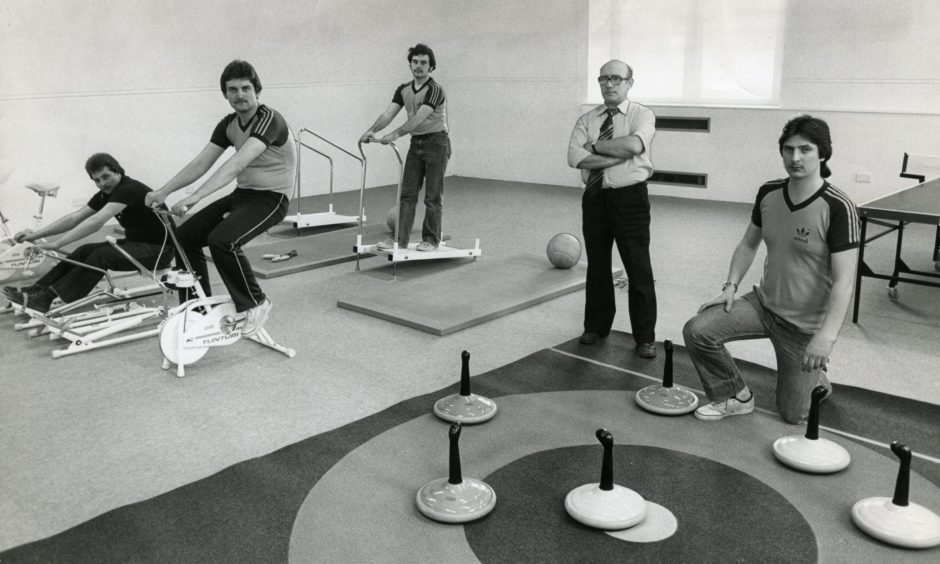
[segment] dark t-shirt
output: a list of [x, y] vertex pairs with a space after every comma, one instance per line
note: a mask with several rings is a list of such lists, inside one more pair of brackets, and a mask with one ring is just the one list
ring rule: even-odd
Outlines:
[[121, 181], [109, 195], [100, 190], [88, 201], [87, 205], [96, 212], [101, 210], [107, 203], [118, 203], [127, 206], [115, 216], [119, 223], [124, 230], [126, 239], [133, 241], [161, 244], [168, 239], [163, 225], [153, 211], [143, 203], [147, 193], [151, 192], [150, 188], [138, 181], [124, 175]]

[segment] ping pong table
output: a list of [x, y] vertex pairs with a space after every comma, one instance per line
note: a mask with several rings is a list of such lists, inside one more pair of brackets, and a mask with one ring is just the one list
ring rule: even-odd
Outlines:
[[[940, 226], [940, 177], [939, 177], [873, 200], [858, 207], [861, 224], [860, 243], [856, 280], [853, 315], [853, 323], [857, 323], [858, 319], [862, 277], [889, 280], [888, 295], [891, 299], [897, 299], [897, 284], [901, 282], [927, 286], [940, 287], [940, 282], [935, 282], [928, 279], [940, 279], [940, 273], [914, 270], [908, 267], [901, 257], [904, 227], [906, 223], [919, 223]], [[865, 244], [892, 232], [897, 232], [894, 269], [890, 275], [874, 272], [864, 261]], [[868, 239], [867, 235], [869, 222], [890, 228]], [[940, 261], [940, 229], [938, 229], [933, 248], [933, 261]]]

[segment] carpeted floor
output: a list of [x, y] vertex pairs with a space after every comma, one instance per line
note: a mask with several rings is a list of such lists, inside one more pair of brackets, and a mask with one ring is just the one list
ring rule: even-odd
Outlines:
[[[487, 373], [580, 335], [584, 294], [576, 292], [441, 338], [336, 307], [339, 296], [405, 285], [450, 268], [445, 265], [401, 265], [394, 283], [389, 265], [370, 257], [357, 273], [349, 262], [261, 281], [275, 305], [268, 329], [276, 340], [299, 350], [292, 360], [249, 343], [210, 351], [180, 379], [160, 370], [160, 353], [156, 341], [141, 341], [56, 360], [49, 355], [57, 344], [13, 331], [9, 315], [0, 318], [0, 551], [48, 538], [112, 513], [226, 474], [242, 462], [258, 460], [286, 448], [314, 473], [328, 470], [347, 450], [304, 456], [288, 447], [357, 422], [454, 383], [461, 349], [473, 351], [473, 373]], [[936, 345], [940, 327], [940, 303], [935, 289], [903, 284], [898, 302], [887, 299], [882, 282], [863, 282], [860, 324], [845, 323], [832, 357], [833, 381], [843, 387], [841, 396], [873, 394], [867, 410], [831, 416], [877, 421], [886, 442], [905, 421], [908, 406], [879, 393], [940, 406], [940, 387], [934, 377], [940, 358]], [[659, 305], [657, 337], [681, 344], [681, 327], [700, 304], [712, 296], [726, 275], [730, 255], [746, 224], [750, 206], [653, 196], [652, 253]], [[480, 237], [484, 262], [525, 252], [541, 254], [550, 238], [558, 232], [580, 233], [579, 189], [468, 178], [449, 177], [444, 228], [458, 239]], [[927, 248], [935, 232], [914, 227], [905, 232], [905, 258], [913, 268], [933, 268]], [[765, 341], [733, 343], [734, 355], [762, 366], [774, 367], [773, 352]], [[887, 236], [867, 248], [867, 259], [880, 268], [893, 257], [893, 241]], [[394, 186], [366, 190], [366, 209], [386, 211], [393, 197]], [[236, 538], [201, 539], [197, 529], [183, 533], [208, 547], [242, 546]], [[227, 514], [211, 502], [200, 501], [186, 510], [202, 517]], [[625, 293], [618, 292], [617, 330], [628, 330]], [[249, 482], [247, 475], [225, 486], [243, 494], [249, 507], [260, 503], [253, 492], [241, 492], [237, 484]], [[287, 226], [257, 240], [258, 244], [297, 236]], [[116, 536], [140, 526], [154, 527], [154, 538], [162, 534], [160, 526], [133, 521], [116, 528]], [[357, 205], [358, 193], [337, 194], [337, 210]], [[614, 367], [627, 367], [629, 350], [612, 351]], [[583, 439], [580, 431], [568, 446], [592, 445], [592, 428]], [[745, 283], [757, 282], [763, 255], [759, 255]], [[162, 521], [192, 523], [179, 514], [163, 512]], [[426, 468], [398, 486], [409, 491], [423, 475]], [[278, 496], [276, 485], [259, 493], [264, 499]], [[262, 533], [271, 529], [260, 518], [254, 523]], [[378, 431], [368, 429], [358, 435], [364, 440]], [[919, 458], [914, 471], [927, 472]], [[264, 463], [250, 472], [267, 472]], [[928, 452], [912, 439], [914, 450]], [[69, 560], [63, 552], [52, 560]], [[136, 548], [149, 554], [152, 545]], [[890, 456], [877, 455], [888, 465]]]
[[[53, 537], [0, 553], [2, 562], [261, 562], [470, 561], [499, 562], [624, 561], [651, 562], [676, 561], [887, 562], [933, 562], [940, 549], [917, 552], [899, 550], [870, 539], [853, 526], [846, 512], [860, 498], [892, 495], [898, 466], [882, 443], [896, 438], [920, 452], [911, 481], [911, 500], [930, 506], [940, 504], [940, 438], [931, 429], [940, 416], [938, 406], [839, 385], [822, 410], [823, 436], [842, 443], [854, 456], [850, 468], [831, 477], [801, 474], [776, 463], [769, 448], [773, 438], [803, 431], [782, 423], [772, 411], [773, 371], [747, 362], [740, 365], [757, 397], [758, 411], [751, 416], [706, 424], [688, 416], [666, 417], [642, 412], [632, 402], [632, 391], [656, 382], [662, 375], [664, 353], [655, 361], [638, 360], [627, 352], [631, 336], [616, 332], [599, 346], [585, 347], [573, 339], [472, 379], [472, 392], [495, 399], [501, 408], [493, 421], [463, 429], [461, 444], [463, 476], [482, 478], [496, 489], [499, 500], [494, 511], [482, 521], [464, 526], [436, 525], [414, 510], [414, 491], [428, 480], [446, 475], [447, 425], [429, 414], [435, 400], [457, 391], [455, 385], [404, 401], [363, 419], [232, 466], [206, 478], [142, 502], [115, 509]], [[654, 542], [629, 542], [586, 528], [566, 517], [561, 501], [568, 490], [599, 479], [601, 450], [592, 436], [596, 427], [608, 427], [615, 435], [615, 480], [674, 513], [678, 524], [675, 534]], [[687, 355], [677, 346], [673, 362], [676, 383], [698, 387]]]

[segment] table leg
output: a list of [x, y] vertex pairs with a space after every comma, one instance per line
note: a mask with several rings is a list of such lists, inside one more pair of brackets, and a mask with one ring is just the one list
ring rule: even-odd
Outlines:
[[896, 290], [899, 280], [899, 276], [901, 272], [908, 272], [909, 270], [901, 258], [903, 237], [904, 221], [899, 221], [898, 223], [896, 249], [895, 262], [894, 268], [888, 287], [889, 296], [896, 297]]
[[861, 287], [862, 276], [864, 261], [864, 254], [866, 243], [867, 223], [867, 217], [861, 216], [861, 228], [859, 244], [859, 254], [857, 264], [853, 313], [852, 322], [857, 324], [859, 310]]

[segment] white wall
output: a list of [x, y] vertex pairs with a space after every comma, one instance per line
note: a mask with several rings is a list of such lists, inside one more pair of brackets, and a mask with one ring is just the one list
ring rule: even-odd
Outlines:
[[[940, 3], [929, 0], [879, 0], [839, 1], [789, 0], [780, 109], [754, 109], [654, 107], [658, 115], [711, 117], [710, 134], [659, 132], [654, 145], [654, 162], [659, 169], [709, 173], [709, 189], [656, 187], [656, 193], [732, 201], [751, 201], [758, 185], [765, 179], [783, 176], [775, 144], [783, 124], [796, 114], [811, 113], [828, 121], [833, 138], [832, 181], [860, 203], [913, 184], [911, 180], [899, 178], [903, 153], [940, 154], [940, 58], [934, 45], [936, 29], [940, 28]], [[857, 174], [870, 175], [871, 182], [857, 182]]]
[[[50, 204], [47, 218], [69, 211], [95, 191], [81, 166], [93, 151], [112, 151], [132, 176], [158, 188], [206, 143], [215, 123], [230, 110], [218, 89], [218, 74], [231, 58], [246, 58], [257, 67], [265, 86], [261, 100], [282, 112], [295, 129], [312, 128], [355, 152], [355, 139], [389, 103], [394, 86], [408, 79], [406, 48], [420, 40], [434, 47], [441, 65], [434, 75], [447, 91], [454, 152], [448, 174], [577, 186], [580, 176], [565, 165], [566, 142], [575, 119], [583, 109], [587, 56], [587, 0], [415, 1], [272, 0], [263, 4], [241, 0], [2, 0], [0, 46], [0, 167], [12, 168], [12, 175], [0, 189], [0, 208], [17, 220], [28, 218], [36, 202], [21, 186], [30, 181], [54, 181], [64, 186], [59, 199]], [[907, 184], [897, 177], [901, 152], [940, 153], [940, 70], [929, 35], [940, 27], [940, 4], [927, 0], [791, 0], [780, 109], [654, 108], [660, 115], [704, 115], [713, 118], [709, 136], [660, 132], [652, 150], [658, 168], [709, 173], [708, 190], [657, 187], [656, 193], [749, 202], [758, 183], [781, 174], [775, 144], [780, 127], [792, 115], [808, 110], [830, 121], [834, 135], [833, 180], [861, 201]], [[369, 146], [369, 185], [393, 183], [397, 170], [392, 154]], [[327, 190], [323, 160], [305, 158], [304, 194]], [[359, 175], [353, 160], [337, 156], [337, 190], [358, 189]], [[855, 172], [871, 173], [872, 184], [855, 183]]]

